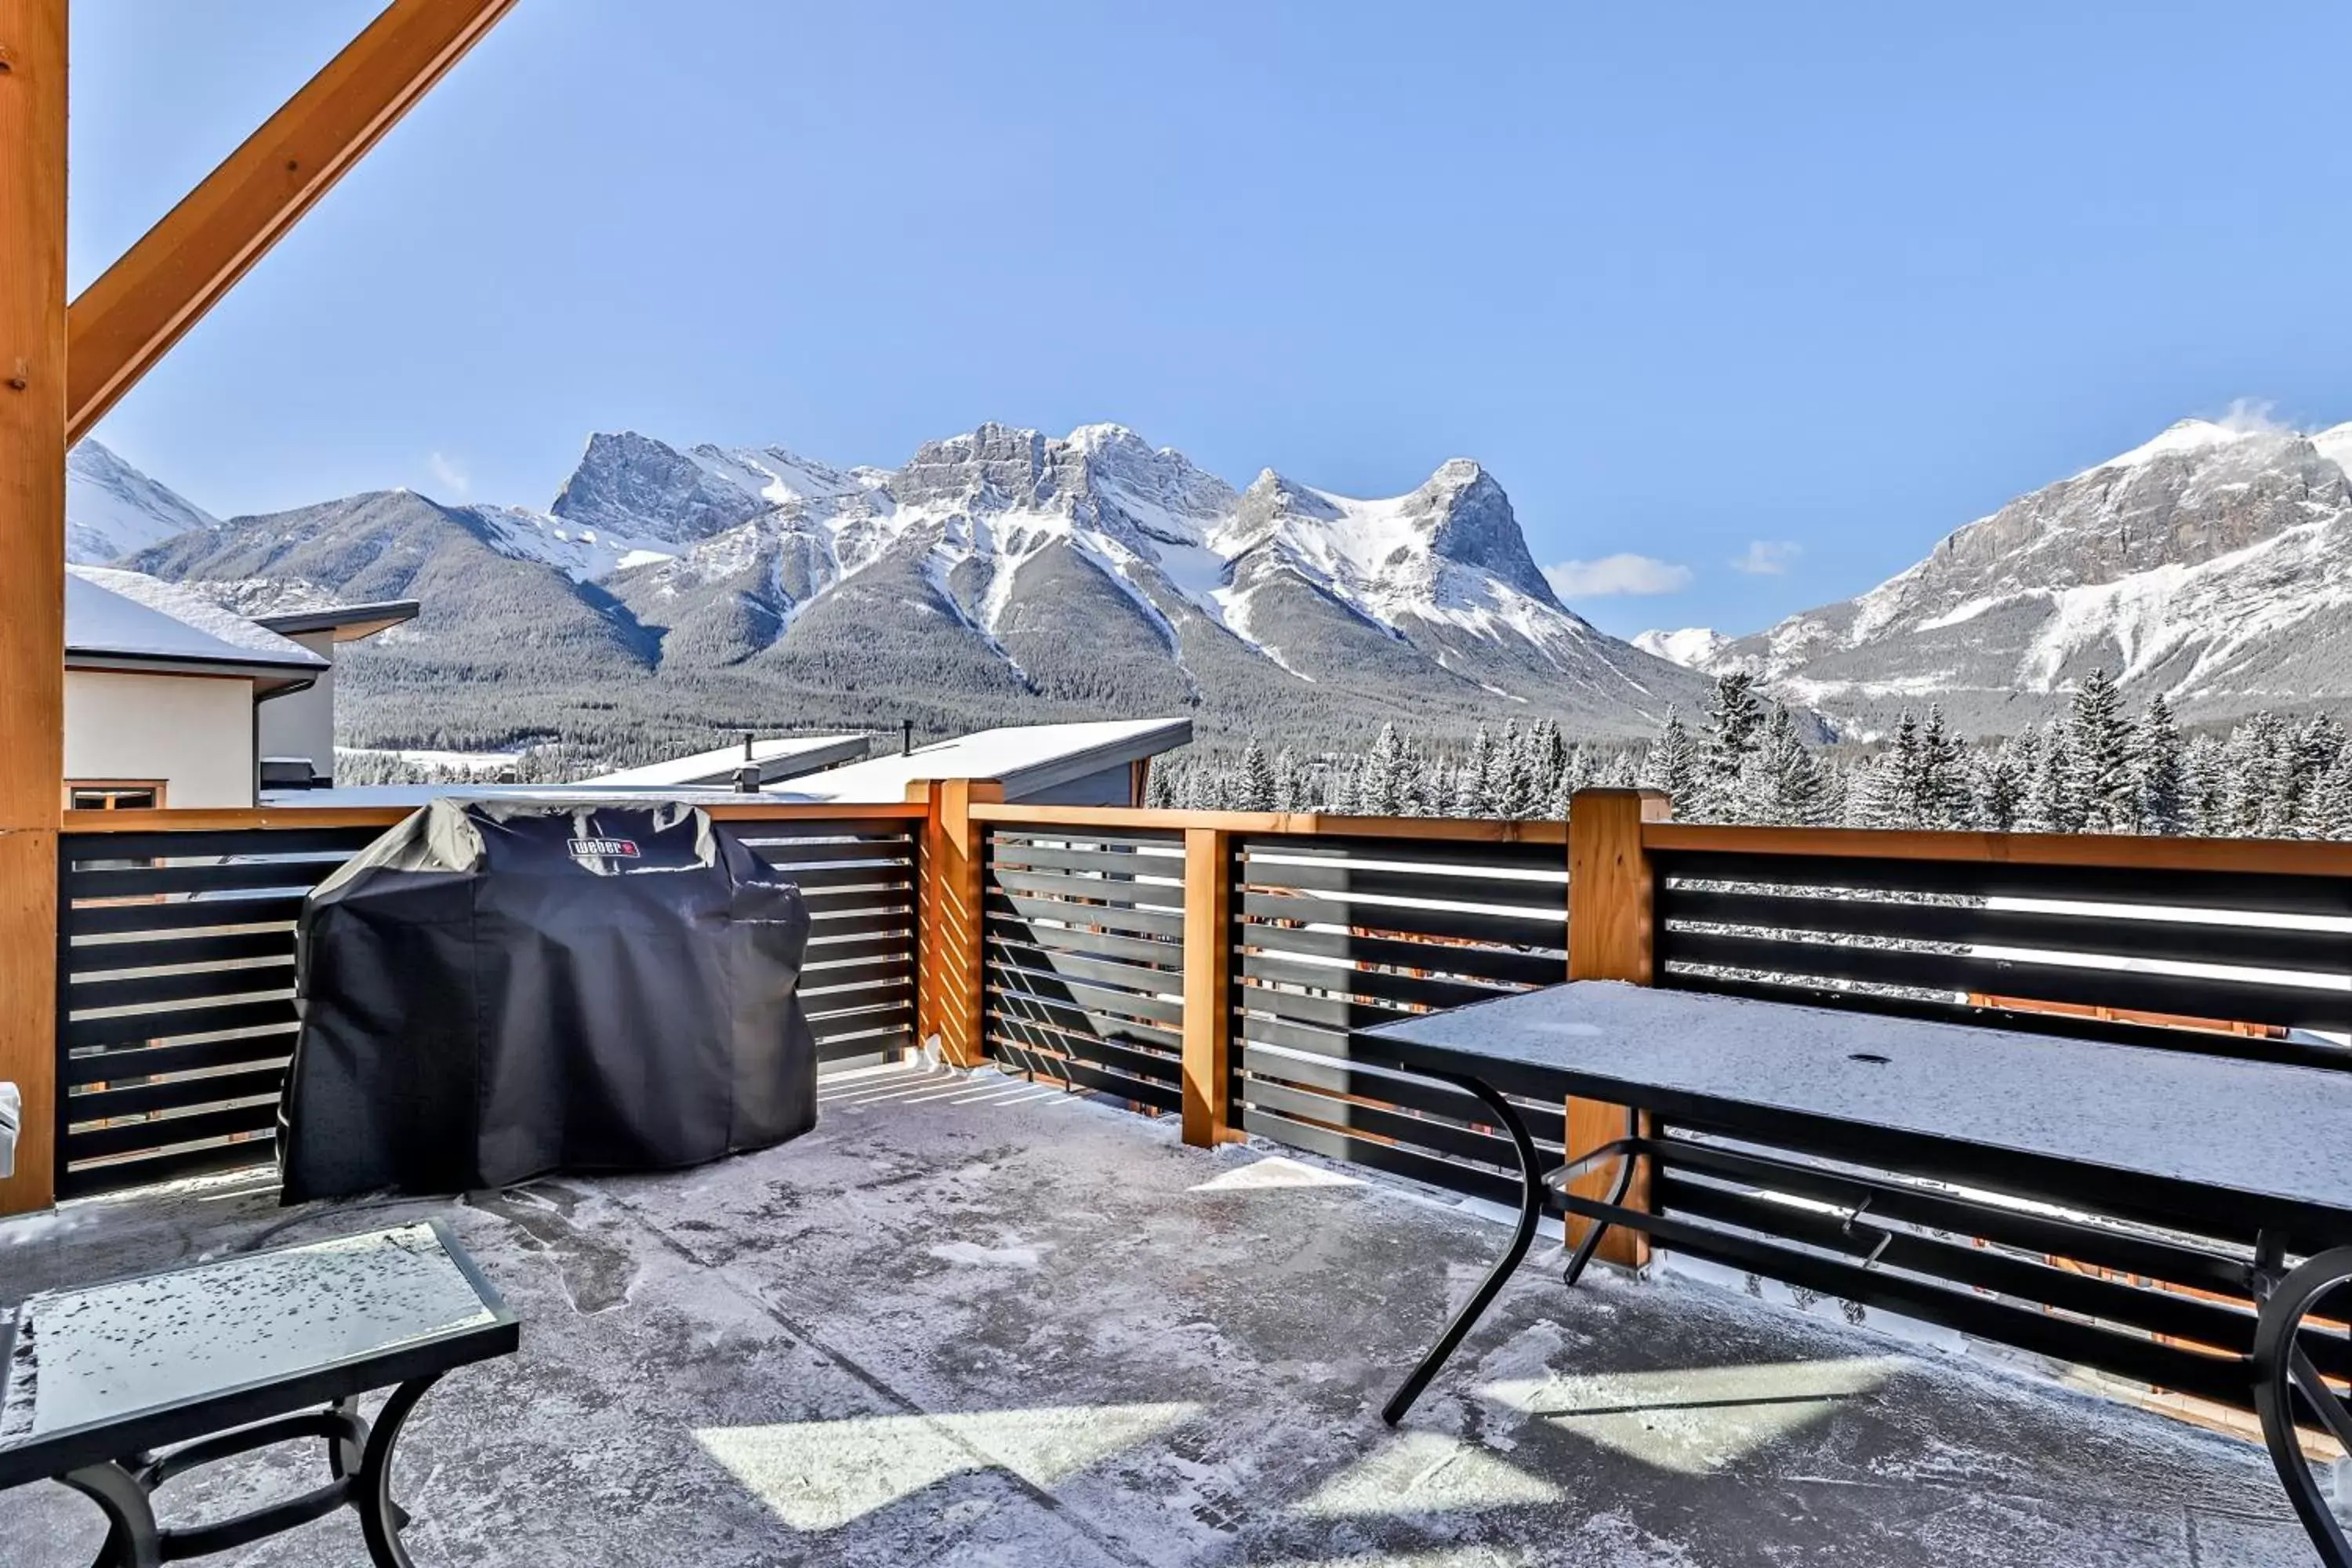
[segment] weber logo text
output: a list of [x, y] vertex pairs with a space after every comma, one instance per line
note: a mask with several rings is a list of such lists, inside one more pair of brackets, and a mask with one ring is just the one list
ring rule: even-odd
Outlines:
[[639, 849], [635, 842], [629, 838], [575, 838], [569, 841], [569, 852], [575, 857], [639, 858]]

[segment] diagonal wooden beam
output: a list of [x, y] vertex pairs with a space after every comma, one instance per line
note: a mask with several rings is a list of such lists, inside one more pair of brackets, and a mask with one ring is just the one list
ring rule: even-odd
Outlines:
[[68, 439], [76, 442], [513, 5], [516, 0], [392, 0], [383, 12], [208, 176], [72, 302], [68, 317]]

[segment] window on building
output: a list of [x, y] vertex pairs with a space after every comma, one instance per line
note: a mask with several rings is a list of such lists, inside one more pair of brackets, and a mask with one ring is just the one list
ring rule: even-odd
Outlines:
[[156, 808], [164, 805], [165, 784], [161, 781], [105, 780], [101, 781], [67, 781], [65, 802], [70, 810], [108, 810]]

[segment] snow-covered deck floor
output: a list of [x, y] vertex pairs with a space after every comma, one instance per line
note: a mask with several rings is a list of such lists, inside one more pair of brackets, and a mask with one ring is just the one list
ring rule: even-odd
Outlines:
[[[2306, 1564], [2313, 1560], [2257, 1447], [1693, 1281], [1611, 1279], [1566, 1292], [1554, 1235], [1400, 1432], [1382, 1427], [1375, 1408], [1507, 1236], [1423, 1195], [1264, 1147], [1187, 1150], [1169, 1125], [999, 1078], [890, 1068], [831, 1081], [819, 1131], [785, 1148], [673, 1176], [550, 1182], [472, 1203], [299, 1211], [281, 1234], [296, 1240], [444, 1213], [524, 1320], [519, 1357], [452, 1373], [419, 1409], [400, 1450], [413, 1553], [431, 1565], [1077, 1564]], [[0, 1227], [0, 1298], [195, 1259], [289, 1220], [259, 1183], [229, 1181], [88, 1203]], [[89, 1563], [100, 1541], [94, 1508], [47, 1484], [0, 1495], [0, 1537], [9, 1568]], [[198, 1474], [165, 1491], [166, 1521], [216, 1515], [309, 1481], [320, 1458], [310, 1444]], [[348, 1512], [217, 1562], [293, 1565], [365, 1562]]]

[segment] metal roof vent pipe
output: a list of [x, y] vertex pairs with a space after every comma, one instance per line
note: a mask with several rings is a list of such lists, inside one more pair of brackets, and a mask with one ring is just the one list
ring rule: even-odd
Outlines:
[[902, 742], [901, 756], [910, 755], [912, 749], [912, 731], [913, 726], [911, 719], [903, 719], [902, 723]]
[[747, 763], [738, 767], [734, 775], [734, 786], [736, 793], [745, 795], [758, 795], [761, 789], [761, 770], [756, 763]]

